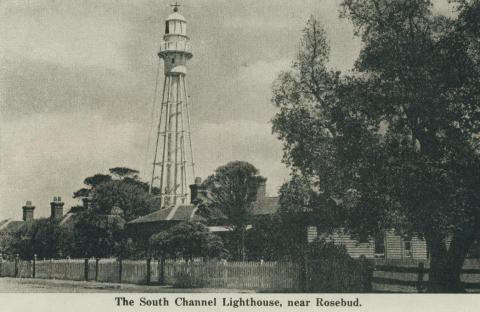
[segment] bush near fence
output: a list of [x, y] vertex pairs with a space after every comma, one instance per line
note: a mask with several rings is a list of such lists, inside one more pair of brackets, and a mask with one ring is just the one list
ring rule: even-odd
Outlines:
[[371, 281], [373, 269], [373, 265], [367, 259], [335, 258], [330, 259], [310, 260], [306, 268], [306, 276], [307, 278], [305, 292], [320, 292], [343, 293], [350, 293], [371, 292]]
[[[375, 270], [373, 273], [372, 290], [376, 292], [412, 293], [425, 292], [428, 286], [429, 270], [429, 263], [425, 261], [411, 259], [395, 260], [375, 259]], [[480, 292], [480, 259], [466, 259], [461, 274], [461, 280], [467, 292]]]

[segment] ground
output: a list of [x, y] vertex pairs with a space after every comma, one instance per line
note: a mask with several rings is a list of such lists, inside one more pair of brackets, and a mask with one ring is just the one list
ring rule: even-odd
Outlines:
[[76, 293], [161, 293], [219, 293], [223, 292], [238, 293], [248, 293], [255, 292], [252, 290], [223, 289], [205, 288], [174, 288], [167, 286], [151, 286], [127, 284], [103, 283], [96, 282], [74, 281], [58, 280], [36, 279], [10, 278], [0, 278], [0, 293]]

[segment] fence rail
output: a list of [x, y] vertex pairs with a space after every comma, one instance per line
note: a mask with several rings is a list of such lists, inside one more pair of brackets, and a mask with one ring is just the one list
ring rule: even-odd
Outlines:
[[[428, 283], [429, 275], [429, 263], [419, 260], [393, 260], [377, 259], [375, 262], [375, 269], [373, 273], [372, 290], [378, 292], [410, 293], [425, 292]], [[480, 259], [466, 259], [460, 276], [464, 287], [467, 292], [480, 292]]]
[[[171, 285], [178, 287], [196, 287], [269, 290], [322, 292], [425, 292], [429, 276], [429, 262], [375, 259], [371, 264], [354, 260], [344, 262], [311, 260], [306, 267], [290, 262], [241, 262], [207, 261], [155, 260], [80, 259], [45, 260], [25, 261], [17, 259], [13, 261], [0, 261], [0, 277], [38, 278], [119, 283]], [[467, 259], [464, 264], [460, 279], [468, 292], [480, 292], [480, 259]], [[373, 273], [371, 267], [374, 263]]]

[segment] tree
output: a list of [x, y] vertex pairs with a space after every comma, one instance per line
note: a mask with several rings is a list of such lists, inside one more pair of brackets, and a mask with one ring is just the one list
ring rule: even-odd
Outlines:
[[153, 195], [148, 193], [148, 184], [140, 180], [137, 175], [138, 171], [133, 169], [122, 167], [108, 169], [113, 176], [102, 174], [96, 174], [83, 180], [87, 187], [81, 189], [74, 193], [74, 197], [89, 197], [88, 209], [80, 213], [78, 219], [72, 229], [72, 242], [68, 248], [68, 255], [78, 257], [92, 257], [131, 256], [137, 251], [135, 243], [127, 238], [124, 225], [129, 221], [152, 212], [159, 206], [159, 202]]
[[122, 209], [126, 221], [130, 221], [134, 219], [152, 212], [159, 206], [158, 202], [148, 191], [145, 187], [132, 182], [128, 180], [113, 180], [97, 186], [91, 192], [91, 208], [96, 210], [98, 214], [110, 214], [111, 210], [115, 207]]
[[111, 175], [100, 174], [96, 174], [84, 180], [84, 184], [89, 187], [80, 189], [74, 193], [74, 198], [89, 198], [91, 209], [95, 209], [97, 214], [104, 215], [108, 215], [115, 206], [123, 210], [125, 221], [130, 221], [140, 216], [142, 216], [154, 211], [160, 205], [153, 195], [148, 193], [149, 185], [139, 179], [137, 170], [124, 167], [109, 168], [109, 172], [117, 178], [113, 179]]
[[[312, 17], [308, 23], [301, 43], [301, 49], [291, 71], [282, 73], [275, 82], [272, 101], [280, 109], [273, 121], [273, 130], [284, 143], [285, 162], [310, 180], [323, 195], [342, 200], [341, 213], [344, 220], [338, 223], [360, 239], [393, 227], [404, 233], [425, 237], [431, 258], [430, 292], [461, 291], [460, 273], [466, 255], [472, 243], [480, 234], [480, 177], [477, 173], [480, 168], [479, 146], [480, 106], [480, 78], [478, 32], [480, 5], [475, 1], [463, 1], [457, 6], [458, 14], [455, 18], [432, 15], [430, 1], [422, 0], [397, 1], [379, 0], [370, 1], [344, 0], [342, 16], [352, 21], [355, 27], [355, 34], [361, 38], [363, 46], [352, 73], [347, 75], [327, 69], [328, 51], [325, 34], [318, 22]], [[452, 240], [448, 249], [444, 242], [449, 236]]]
[[58, 220], [48, 219], [44, 218], [25, 222], [19, 229], [9, 235], [8, 246], [7, 250], [12, 255], [18, 254], [23, 259], [33, 259], [35, 254], [39, 258], [59, 258], [63, 256], [64, 239], [65, 235], [65, 230], [58, 225]]
[[138, 179], [138, 177], [139, 171], [137, 170], [124, 167], [116, 167], [114, 168], [110, 168], [109, 171], [111, 174], [119, 178], [120, 179], [129, 178], [134, 179]]
[[249, 261], [258, 261], [262, 260], [267, 261], [276, 261], [285, 259], [292, 255], [292, 245], [290, 245], [290, 233], [285, 231], [286, 225], [278, 215], [273, 215], [255, 220], [252, 224], [252, 228], [247, 231], [246, 235], [245, 244], [246, 254]]
[[262, 176], [258, 175], [258, 170], [254, 166], [247, 162], [241, 161], [233, 161], [217, 168], [214, 174], [208, 177], [203, 184], [209, 192], [209, 197], [211, 201], [208, 205], [207, 209], [213, 209], [221, 212], [226, 222], [232, 229], [232, 233], [238, 242], [235, 256], [242, 259], [245, 259], [245, 237], [246, 227], [251, 219], [251, 205], [256, 199], [257, 190], [260, 182], [265, 181]]
[[182, 222], [165, 231], [152, 235], [151, 240], [150, 238], [152, 248], [158, 255], [171, 257], [175, 258], [180, 257], [191, 261], [194, 257], [204, 257], [213, 258], [225, 255], [225, 252], [222, 241], [218, 236], [209, 232], [207, 228], [202, 223]]
[[125, 251], [124, 247], [127, 242], [127, 238], [124, 231], [125, 221], [120, 215], [104, 214], [100, 214], [93, 210], [88, 210], [81, 213], [77, 221], [73, 227], [71, 236], [73, 243], [67, 253], [70, 257], [111, 257], [122, 256]]

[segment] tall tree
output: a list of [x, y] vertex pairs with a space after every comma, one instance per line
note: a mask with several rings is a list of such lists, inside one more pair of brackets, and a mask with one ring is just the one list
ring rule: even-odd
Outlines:
[[[480, 7], [477, 1], [460, 1], [456, 17], [435, 16], [431, 11], [432, 3], [426, 0], [391, 1], [387, 0], [345, 0], [342, 5], [342, 15], [355, 25], [355, 34], [361, 38], [363, 45], [352, 74], [344, 75], [327, 69], [328, 51], [324, 32], [316, 19], [311, 18], [305, 30], [299, 55], [291, 71], [281, 74], [274, 84], [273, 102], [280, 110], [273, 120], [273, 129], [284, 143], [286, 163], [312, 179], [317, 188], [330, 197], [342, 199], [343, 219], [339, 224], [361, 239], [393, 227], [404, 233], [415, 234], [425, 238], [431, 258], [430, 291], [461, 291], [460, 273], [466, 255], [473, 242], [480, 234], [480, 175], [479, 139], [480, 113], [480, 73], [478, 36]], [[450, 237], [450, 246], [446, 246], [445, 241]]]
[[217, 168], [214, 174], [210, 176], [204, 181], [204, 185], [209, 192], [209, 197], [211, 201], [207, 208], [219, 211], [224, 218], [226, 222], [232, 229], [238, 243], [235, 257], [245, 259], [245, 233], [248, 223], [251, 222], [251, 213], [252, 203], [256, 200], [257, 191], [260, 182], [266, 179], [259, 175], [258, 169], [248, 162], [240, 161], [233, 161]]
[[81, 189], [74, 193], [74, 197], [89, 197], [88, 209], [80, 214], [71, 230], [72, 242], [68, 247], [68, 255], [82, 257], [92, 257], [125, 256], [135, 248], [128, 239], [125, 230], [125, 223], [154, 211], [159, 205], [158, 200], [152, 195], [148, 193], [148, 184], [138, 179], [138, 170], [120, 167], [108, 169], [113, 176], [102, 174], [97, 174], [84, 180], [87, 187]]

